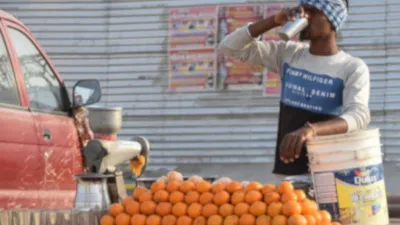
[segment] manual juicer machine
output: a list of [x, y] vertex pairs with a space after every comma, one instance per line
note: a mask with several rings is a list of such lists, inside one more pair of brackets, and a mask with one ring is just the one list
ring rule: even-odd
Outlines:
[[111, 203], [119, 202], [127, 196], [122, 171], [117, 167], [122, 164], [130, 161], [140, 156], [145, 157], [145, 164], [141, 169], [139, 177], [146, 168], [149, 158], [150, 144], [144, 137], [137, 137], [135, 141], [119, 141], [115, 139], [120, 130], [122, 122], [122, 108], [111, 108], [91, 107], [89, 110], [89, 124], [96, 137], [94, 140], [89, 141], [83, 150], [83, 155], [86, 160], [86, 166], [87, 172], [74, 176], [77, 181], [77, 191], [74, 206], [75, 209], [107, 209]]

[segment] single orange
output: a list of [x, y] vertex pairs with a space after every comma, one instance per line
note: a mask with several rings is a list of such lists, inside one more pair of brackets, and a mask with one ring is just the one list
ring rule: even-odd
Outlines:
[[146, 223], [147, 217], [145, 215], [141, 214], [137, 214], [131, 217], [131, 223], [129, 224], [134, 225], [146, 225]]
[[101, 219], [100, 221], [100, 225], [115, 225], [115, 220], [113, 216], [108, 215], [104, 215]]
[[152, 183], [151, 187], [151, 191], [153, 194], [160, 190], [165, 190], [166, 186], [165, 182], [157, 181], [159, 182], [156, 182]]
[[298, 199], [297, 195], [293, 192], [288, 192], [284, 193], [281, 197], [281, 202], [284, 203], [285, 203], [292, 200], [295, 201], [299, 200]]
[[143, 193], [148, 191], [145, 187], [141, 186], [139, 186], [135, 188], [133, 197], [134, 197], [135, 200], [139, 200], [139, 196]]
[[281, 214], [282, 209], [283, 205], [281, 202], [274, 202], [270, 204], [267, 209], [267, 214], [271, 217], [273, 217]]
[[227, 185], [226, 190], [231, 194], [232, 194], [238, 191], [242, 191], [243, 189], [241, 183], [237, 181], [233, 181]]
[[183, 202], [184, 200], [185, 195], [181, 192], [177, 191], [173, 192], [169, 195], [169, 202], [173, 204], [180, 203], [178, 202]]
[[172, 192], [178, 191], [181, 184], [181, 183], [175, 180], [174, 181], [168, 182], [166, 188], [166, 190], [170, 193], [174, 193]]
[[151, 201], [153, 200], [153, 196], [151, 192], [149, 191], [145, 191], [147, 192], [143, 192], [139, 197], [139, 202], [142, 203], [146, 201]]
[[248, 191], [245, 196], [245, 202], [249, 204], [251, 204], [258, 201], [261, 201], [263, 197], [260, 191], [254, 190], [250, 190], [252, 191]]
[[198, 183], [196, 188], [199, 193], [205, 193], [210, 191], [212, 187], [210, 183], [207, 181], [203, 180]]
[[170, 214], [172, 210], [172, 204], [168, 202], [163, 202], [159, 203], [156, 207], [156, 213], [161, 216], [166, 216]]
[[180, 202], [173, 205], [172, 210], [172, 214], [178, 217], [183, 216], [187, 214], [187, 210], [188, 208], [187, 204], [183, 203], [184, 202]]
[[285, 216], [281, 215], [276, 215], [278, 216], [273, 217], [272, 221], [272, 225], [287, 225], [287, 218]]
[[280, 194], [276, 192], [271, 192], [264, 195], [264, 201], [265, 203], [270, 204], [274, 202], [279, 202], [280, 200]]
[[188, 225], [192, 224], [193, 220], [191, 217], [185, 215], [183, 216], [178, 217], [176, 224], [177, 225]]
[[165, 190], [159, 190], [155, 192], [153, 197], [154, 201], [158, 203], [161, 202], [168, 202], [169, 198], [169, 193]]
[[260, 191], [262, 191], [260, 192], [264, 195], [271, 192], [275, 192], [276, 190], [276, 186], [272, 184], [267, 184], [263, 186]]
[[177, 218], [173, 215], [166, 215], [168, 216], [164, 216], [162, 220], [162, 225], [176, 225]]
[[256, 191], [260, 191], [263, 186], [258, 182], [252, 181], [254, 182], [251, 182], [248, 184], [247, 185], [245, 188], [245, 192], [254, 191], [254, 190]]
[[331, 225], [342, 225], [338, 222], [332, 222]]
[[194, 219], [200, 216], [201, 216], [202, 212], [202, 210], [203, 206], [201, 204], [197, 203], [191, 203], [193, 204], [189, 205], [187, 212], [188, 215]]
[[284, 182], [280, 183], [277, 189], [278, 193], [282, 195], [289, 192], [293, 192], [294, 190], [294, 188], [292, 183], [287, 181], [282, 181]]
[[224, 217], [225, 217], [229, 216], [233, 214], [234, 209], [233, 205], [229, 204], [230, 203], [226, 203], [222, 205], [219, 208], [219, 214]]
[[298, 202], [305, 200], [307, 197], [304, 191], [302, 190], [295, 190], [294, 193], [295, 193], [297, 197], [297, 201], [300, 201]]
[[329, 212], [325, 210], [321, 210], [318, 212], [321, 217], [321, 224], [325, 225], [326, 224], [330, 224], [332, 220], [332, 218]]
[[316, 221], [316, 224], [319, 225], [321, 224], [322, 218], [319, 212], [317, 212], [314, 214], [313, 215]]
[[209, 204], [213, 202], [213, 199], [214, 195], [210, 192], [204, 192], [206, 193], [202, 193], [200, 196], [199, 200], [200, 204], [204, 205]]
[[224, 221], [223, 225], [239, 225], [239, 217], [236, 215], [229, 215], [231, 216], [227, 216]]
[[245, 215], [243, 214], [248, 214], [249, 212], [249, 208], [250, 208], [249, 204], [245, 203], [241, 202], [243, 203], [237, 203], [239, 204], [235, 205], [234, 210], [235, 215], [240, 216]]
[[272, 221], [271, 217], [267, 215], [262, 215], [258, 217], [257, 217], [256, 221], [256, 225], [271, 225]]
[[125, 208], [126, 212], [132, 216], [139, 213], [140, 209], [140, 206], [139, 202], [131, 200], [133, 201], [129, 202], [128, 202]]
[[156, 206], [158, 205], [152, 201], [147, 201], [143, 202], [140, 206], [140, 212], [145, 215], [149, 215], [147, 216], [154, 214], [156, 210]]
[[113, 203], [109, 208], [109, 213], [110, 215], [115, 217], [119, 215], [120, 214], [122, 214], [125, 210], [122, 204], [117, 203]]
[[225, 191], [227, 185], [223, 183], [216, 183], [212, 188], [212, 192], [215, 194], [222, 191]]
[[185, 202], [189, 205], [191, 204], [199, 201], [200, 195], [198, 192], [194, 191], [188, 191], [190, 192], [186, 193], [185, 198]]
[[125, 209], [127, 205], [130, 201], [131, 202], [135, 200], [131, 197], [127, 197], [123, 199], [122, 204], [124, 207]]
[[224, 204], [229, 202], [230, 200], [230, 194], [226, 191], [222, 191], [217, 193], [216, 193], [213, 198], [213, 202], [218, 206], [220, 206]]
[[131, 220], [131, 216], [130, 215], [125, 213], [122, 213], [118, 215], [115, 219], [115, 224], [118, 225], [130, 225]]
[[256, 216], [260, 216], [265, 214], [267, 211], [267, 204], [263, 202], [259, 201], [255, 202], [250, 206], [249, 212], [253, 215]]
[[209, 217], [207, 221], [207, 225], [223, 225], [223, 218], [219, 215], [214, 215], [210, 217]]
[[201, 216], [197, 217], [194, 219], [194, 220], [192, 225], [207, 225], [207, 219], [205, 217]]
[[299, 204], [301, 204], [302, 212], [303, 215], [313, 215], [318, 212], [318, 207], [317, 203], [311, 200], [306, 199]]
[[288, 221], [288, 225], [308, 225], [308, 221], [307, 220], [304, 216], [300, 215], [291, 215], [293, 216], [289, 217]]
[[180, 185], [179, 190], [183, 193], [187, 193], [196, 189], [196, 186], [192, 181], [188, 180], [186, 181], [185, 181]]
[[202, 211], [202, 215], [207, 218], [211, 217], [213, 215], [217, 215], [219, 210], [219, 209], [216, 205], [212, 204], [207, 204], [203, 206]]
[[289, 216], [296, 215], [300, 215], [301, 213], [301, 207], [299, 203], [295, 201], [291, 200], [283, 204], [282, 210], [282, 214], [289, 217]]
[[176, 181], [181, 182], [183, 182], [184, 179], [182, 174], [176, 171], [170, 171], [167, 176], [168, 180], [168, 182]]
[[249, 214], [245, 214], [241, 216], [240, 215], [239, 224], [240, 225], [255, 225], [256, 219], [253, 215]]
[[162, 221], [162, 218], [158, 215], [150, 215], [147, 219], [146, 221], [146, 225], [161, 225]]
[[246, 195], [244, 191], [238, 191], [240, 192], [236, 192], [232, 195], [231, 200], [231, 201], [233, 205], [237, 205], [238, 203], [245, 202], [245, 195]]
[[306, 215], [303, 217], [305, 217], [307, 221], [307, 225], [317, 225], [316, 218], [312, 215]]

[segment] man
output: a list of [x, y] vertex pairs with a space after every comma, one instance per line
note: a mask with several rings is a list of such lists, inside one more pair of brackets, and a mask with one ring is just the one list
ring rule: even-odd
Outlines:
[[[239, 29], [227, 36], [220, 44], [218, 48], [219, 52], [239, 60], [263, 65], [270, 71], [281, 75], [282, 85], [275, 165], [273, 173], [283, 175], [300, 175], [308, 173], [308, 162], [305, 143], [318, 135], [329, 135], [350, 132], [366, 128], [370, 121], [370, 114], [368, 106], [369, 99], [370, 79], [369, 70], [366, 64], [360, 59], [352, 56], [339, 49], [336, 42], [337, 33], [347, 16], [347, 1], [339, 0], [299, 0], [299, 6], [294, 8], [282, 10], [276, 15]], [[309, 19], [309, 25], [301, 33], [301, 40], [309, 40], [309, 43], [288, 41], [272, 41], [268, 42], [256, 41], [256, 37], [276, 27], [284, 25], [288, 20], [295, 20], [296, 14]]]

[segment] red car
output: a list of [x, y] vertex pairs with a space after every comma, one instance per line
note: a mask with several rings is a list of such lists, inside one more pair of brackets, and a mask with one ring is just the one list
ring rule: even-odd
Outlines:
[[21, 208], [39, 208], [43, 209], [56, 208], [72, 208], [76, 190], [76, 183], [72, 175], [82, 173], [82, 166], [81, 144], [72, 114], [72, 108], [95, 103], [99, 101], [101, 96], [100, 86], [98, 80], [84, 80], [77, 83], [74, 88], [75, 103], [71, 103], [67, 90], [61, 77], [48, 57], [26, 26], [16, 19], [3, 11], [0, 11], [0, 125], [2, 129], [0, 137], [0, 209]]

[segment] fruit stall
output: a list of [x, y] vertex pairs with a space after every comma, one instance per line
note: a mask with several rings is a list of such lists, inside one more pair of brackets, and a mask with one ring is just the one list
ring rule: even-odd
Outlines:
[[[304, 189], [296, 189], [291, 182], [284, 181], [279, 184], [262, 184], [258, 182], [241, 182], [232, 180], [228, 178], [222, 178], [212, 183], [198, 176], [193, 176], [185, 180], [180, 173], [173, 171], [153, 182], [149, 188], [138, 186], [130, 197], [125, 198], [121, 203], [115, 203], [111, 205], [108, 211], [100, 220], [100, 225], [186, 225], [190, 224], [197, 225], [315, 225], [340, 225], [340, 223], [332, 221], [331, 215], [328, 211], [319, 209], [318, 205]], [[391, 224], [400, 224], [400, 221], [393, 220]]]
[[[116, 203], [111, 204], [107, 210], [96, 209], [50, 210], [39, 210], [35, 211], [19, 210], [0, 211], [0, 225], [122, 225], [252, 225], [339, 225], [340, 223], [332, 221], [332, 217], [328, 211], [319, 209], [318, 205], [313, 199], [312, 195], [304, 188], [297, 189], [295, 183], [284, 181], [279, 184], [264, 184], [254, 181], [237, 181], [224, 177], [211, 182], [198, 176], [192, 176], [185, 179], [179, 172], [171, 171], [166, 176], [155, 179], [148, 185], [140, 185], [135, 188], [133, 194]], [[399, 218], [392, 218], [390, 225], [400, 225], [400, 201], [400, 197], [389, 197], [389, 208], [391, 216]]]

